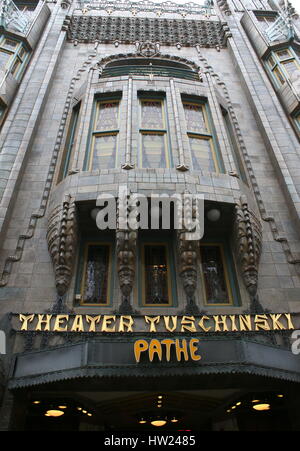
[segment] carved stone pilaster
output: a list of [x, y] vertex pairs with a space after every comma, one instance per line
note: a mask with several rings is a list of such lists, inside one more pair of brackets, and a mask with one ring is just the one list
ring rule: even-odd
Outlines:
[[262, 247], [262, 227], [259, 219], [254, 212], [249, 209], [246, 196], [241, 196], [240, 201], [236, 204], [235, 209], [234, 240], [239, 269], [240, 269], [243, 280], [251, 298], [251, 306], [253, 310], [261, 309], [257, 295], [258, 271]]
[[195, 291], [197, 287], [197, 264], [199, 241], [197, 240], [187, 240], [187, 232], [183, 230], [179, 230], [177, 235], [178, 239], [179, 267], [179, 273], [182, 279], [183, 285], [184, 290], [187, 298], [187, 304], [185, 309], [185, 313], [194, 314], [199, 313], [199, 309], [195, 303]]
[[117, 266], [120, 287], [122, 295], [122, 302], [120, 308], [120, 313], [132, 313], [132, 308], [130, 304], [130, 295], [132, 291], [135, 277], [136, 257], [137, 233], [136, 231], [128, 230], [117, 230], [116, 233]]
[[130, 193], [128, 192], [127, 187], [122, 187], [119, 191], [118, 205], [117, 210], [116, 250], [117, 254], [117, 269], [120, 288], [122, 296], [122, 301], [119, 310], [120, 313], [124, 314], [128, 314], [133, 312], [132, 306], [130, 304], [130, 296], [132, 291], [135, 278], [136, 268], [137, 231], [130, 229], [127, 219], [130, 212], [130, 208], [128, 205], [128, 197]]
[[73, 269], [78, 238], [78, 233], [77, 216], [75, 203], [73, 198], [67, 196], [63, 204], [56, 207], [51, 213], [48, 222], [47, 240], [49, 252], [51, 256], [54, 269], [56, 286], [57, 292], [59, 297], [63, 297], [68, 290], [73, 272]]

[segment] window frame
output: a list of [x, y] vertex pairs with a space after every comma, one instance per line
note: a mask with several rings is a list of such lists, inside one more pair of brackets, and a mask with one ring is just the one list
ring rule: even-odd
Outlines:
[[[260, 29], [263, 33], [265, 30], [265, 29], [270, 27], [278, 18], [279, 17], [277, 12], [273, 12], [263, 13], [255, 12], [254, 14], [256, 19], [259, 24], [262, 22], [267, 25], [266, 28], [262, 27], [260, 27]], [[269, 23], [268, 19], [275, 19], [270, 22]], [[262, 19], [264, 20], [259, 20]]]
[[[165, 97], [161, 96], [153, 96], [138, 94], [138, 121], [139, 141], [138, 156], [137, 160], [138, 164], [138, 168], [143, 169], [150, 169], [152, 168], [143, 166], [144, 157], [143, 152], [143, 135], [155, 135], [164, 136], [164, 145], [166, 165], [164, 169], [169, 169], [173, 166], [172, 157], [170, 150], [170, 140], [169, 133], [168, 120], [165, 102]], [[164, 128], [160, 128], [154, 129], [143, 128], [142, 119], [142, 102], [160, 102], [162, 111], [162, 115]]]
[[77, 137], [78, 128], [78, 124], [80, 119], [81, 109], [81, 100], [75, 105], [73, 106], [68, 128], [68, 131], [65, 143], [61, 166], [58, 179], [58, 183], [60, 182], [68, 176], [68, 172], [70, 168], [70, 164], [74, 155], [74, 150]]
[[[25, 45], [22, 41], [10, 36], [2, 35], [0, 38], [0, 52], [5, 53], [10, 55], [8, 61], [4, 65], [3, 69], [6, 73], [9, 72], [17, 81], [22, 74], [29, 56], [29, 52]], [[8, 40], [16, 42], [16, 46], [13, 49], [5, 45], [5, 42]]]
[[[113, 263], [113, 243], [110, 241], [101, 241], [85, 241], [81, 244], [80, 249], [80, 255], [77, 276], [76, 293], [80, 294], [80, 300], [77, 306], [80, 307], [95, 307], [99, 308], [104, 307], [108, 307], [111, 305], [113, 288], [113, 273], [112, 269]], [[87, 303], [83, 302], [84, 298], [84, 290], [86, 282], [86, 278], [87, 258], [88, 254], [89, 246], [94, 246], [101, 247], [105, 246], [108, 247], [108, 270], [106, 302], [105, 304], [95, 303]]]
[[[212, 119], [210, 113], [207, 99], [203, 99], [195, 100], [182, 97], [181, 99], [184, 112], [184, 116], [186, 133], [188, 138], [191, 160], [191, 164], [193, 167], [192, 151], [191, 149], [190, 138], [194, 138], [202, 140], [207, 140], [209, 141], [211, 153], [215, 168], [213, 172], [219, 174], [224, 172], [224, 165], [220, 153], [218, 145], [216, 138]], [[206, 129], [209, 133], [201, 132], [196, 132], [188, 129], [187, 119], [186, 121], [185, 105], [192, 105], [196, 106], [201, 107], [205, 125]], [[206, 170], [201, 168], [200, 171]]]
[[[280, 88], [285, 85], [286, 81], [290, 80], [290, 76], [289, 72], [285, 69], [284, 64], [290, 62], [294, 62], [298, 70], [300, 70], [300, 64], [299, 59], [297, 54], [292, 47], [285, 47], [283, 48], [279, 48], [275, 50], [271, 51], [266, 59], [266, 66], [268, 70], [275, 82], [278, 88]], [[289, 56], [285, 58], [282, 58], [277, 54], [282, 51], [288, 51]], [[281, 84], [279, 73], [284, 80]], [[273, 58], [274, 64], [270, 63]]]
[[[120, 118], [121, 96], [115, 97], [96, 97], [94, 101], [90, 124], [89, 139], [88, 139], [86, 156], [84, 164], [84, 171], [104, 170], [99, 168], [93, 168], [93, 158], [95, 150], [95, 145], [96, 137], [101, 136], [117, 136], [116, 145], [116, 154], [115, 163], [114, 167], [109, 169], [116, 169], [119, 159], [119, 149], [120, 127]], [[118, 104], [118, 116], [117, 120], [118, 124], [118, 129], [113, 129], [100, 131], [95, 129], [98, 117], [99, 117], [100, 105], [107, 103], [114, 103]]]
[[[141, 308], [176, 308], [178, 303], [177, 296], [176, 271], [174, 256], [174, 252], [172, 246], [172, 241], [167, 239], [159, 241], [153, 237], [153, 241], [150, 237], [146, 237], [141, 239], [138, 247], [138, 254], [137, 258], [141, 260], [141, 264], [138, 268], [138, 303]], [[168, 270], [168, 294], [169, 302], [164, 304], [150, 304], [146, 303], [146, 294], [145, 290], [146, 286], [145, 281], [145, 246], [164, 246], [166, 250], [166, 255]]]
[[[210, 239], [211, 240], [205, 240], [200, 242], [199, 251], [199, 259], [200, 278], [202, 286], [201, 288], [203, 297], [203, 304], [207, 307], [239, 307], [241, 304], [240, 296], [237, 278], [233, 260], [229, 247], [227, 243], [223, 241]], [[224, 277], [228, 295], [230, 302], [226, 303], [208, 303], [205, 285], [205, 278], [202, 261], [201, 248], [204, 247], [209, 247], [207, 246], [219, 247], [223, 265], [224, 271]]]

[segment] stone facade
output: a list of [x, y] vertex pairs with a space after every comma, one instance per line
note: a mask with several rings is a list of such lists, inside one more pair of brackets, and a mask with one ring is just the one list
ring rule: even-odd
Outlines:
[[[275, 1], [258, 0], [246, 2], [213, 0], [204, 8], [191, 3], [179, 8], [169, 2], [160, 8], [147, 2], [132, 2], [125, 9], [124, 2], [80, 2], [74, 1], [44, 2], [42, 35], [36, 31], [30, 59], [17, 90], [8, 102], [0, 136], [0, 316], [23, 312], [45, 313], [57, 306], [58, 296], [63, 298], [63, 310], [81, 314], [112, 314], [116, 312], [134, 312], [145, 315], [176, 315], [204, 311], [209, 315], [215, 314], [217, 307], [205, 304], [198, 244], [185, 244], [181, 230], [172, 244], [175, 264], [174, 286], [177, 302], [170, 306], [151, 308], [141, 303], [137, 284], [139, 262], [137, 252], [139, 232], [124, 232], [119, 228], [113, 238], [116, 256], [112, 279], [111, 303], [106, 306], [87, 307], [76, 303], [78, 292], [78, 271], [82, 250], [80, 242], [90, 234], [85, 226], [86, 205], [96, 206], [98, 194], [109, 193], [118, 196], [119, 185], [126, 185], [133, 194], [187, 193], [203, 195], [207, 206], [221, 210], [220, 238], [225, 239], [231, 251], [239, 301], [230, 306], [218, 305], [218, 314], [240, 314], [244, 312], [300, 312], [300, 250], [299, 227], [300, 203], [300, 157], [299, 132], [293, 118], [300, 106], [297, 85], [289, 80], [282, 88], [276, 87], [264, 63], [269, 50], [289, 46], [299, 49], [300, 23], [293, 11], [289, 16], [295, 32], [292, 41], [269, 42], [259, 29], [255, 13], [272, 11], [283, 15], [283, 7]], [[172, 164], [167, 168], [140, 168], [138, 162], [138, 99], [140, 91], [157, 96], [163, 92], [167, 115]], [[118, 153], [118, 166], [112, 169], [87, 170], [85, 159], [90, 140], [90, 130], [95, 98], [121, 94]], [[185, 114], [181, 99], [196, 97], [207, 100], [222, 163], [218, 172], [194, 170], [185, 124]], [[165, 61], [166, 67], [180, 64], [193, 73], [194, 79], [154, 74], [109, 74], [116, 64], [128, 60], [141, 64], [140, 59], [155, 66], [155, 60]], [[68, 174], [60, 178], [73, 108], [79, 101], [81, 106]], [[233, 136], [230, 140], [222, 111], [226, 111]], [[12, 346], [14, 352], [23, 351], [22, 341], [17, 339]], [[239, 176], [237, 157], [236, 152], [245, 176]], [[6, 373], [10, 363], [7, 358]]]

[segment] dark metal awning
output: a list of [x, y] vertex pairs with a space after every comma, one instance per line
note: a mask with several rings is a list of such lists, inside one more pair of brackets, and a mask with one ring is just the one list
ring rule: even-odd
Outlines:
[[223, 338], [200, 340], [199, 351], [202, 357], [198, 362], [146, 362], [136, 363], [133, 351], [133, 343], [124, 341], [91, 341], [24, 353], [16, 355], [9, 383], [9, 388], [14, 389], [79, 379], [92, 380], [102, 378], [160, 378], [172, 376], [180, 377], [216, 375], [237, 375], [260, 376], [283, 381], [300, 382], [300, 356], [293, 355], [290, 350], [248, 340]]

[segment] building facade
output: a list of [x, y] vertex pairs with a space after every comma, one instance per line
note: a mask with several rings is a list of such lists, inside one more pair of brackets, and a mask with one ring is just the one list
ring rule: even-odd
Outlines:
[[[288, 0], [210, 0], [202, 5], [129, 1], [75, 0], [21, 1], [0, 1], [0, 41], [1, 86], [0, 95], [0, 331], [0, 430], [158, 430], [262, 430], [298, 430], [300, 423], [298, 408], [300, 401], [300, 331], [300, 248], [299, 227], [300, 201], [300, 21]], [[176, 213], [185, 211], [195, 227], [198, 212], [201, 224], [199, 237], [186, 220], [178, 224]]]

